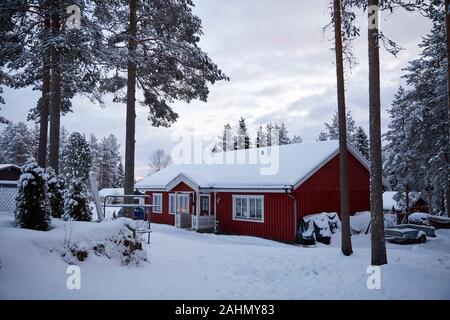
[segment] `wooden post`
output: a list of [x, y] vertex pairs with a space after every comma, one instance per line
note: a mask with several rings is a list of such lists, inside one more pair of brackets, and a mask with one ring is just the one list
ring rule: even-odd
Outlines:
[[214, 228], [214, 232], [217, 232], [216, 228], [217, 220], [216, 221], [217, 217], [216, 209], [217, 207], [217, 199], [216, 192], [214, 192], [214, 222], [213, 220]]
[[178, 207], [178, 192], [175, 192], [175, 216], [174, 223], [175, 227], [179, 227], [177, 225]]
[[196, 221], [195, 229], [198, 229], [199, 222], [200, 210], [200, 193], [198, 189], [197, 188], [196, 195], [196, 208], [195, 213], [196, 217], [195, 221]]

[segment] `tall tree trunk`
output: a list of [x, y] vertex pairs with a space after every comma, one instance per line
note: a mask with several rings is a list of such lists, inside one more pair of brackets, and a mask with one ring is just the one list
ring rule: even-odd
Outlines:
[[[50, 76], [51, 78], [50, 69], [50, 51], [46, 48], [43, 53], [43, 73], [42, 96], [41, 103], [39, 107], [40, 119], [39, 137], [38, 150], [38, 165], [43, 168], [47, 167], [46, 166], [47, 152], [48, 132], [48, 128], [50, 97]], [[49, 0], [47, 0], [45, 4], [45, 9], [46, 11], [44, 19], [44, 42], [46, 46], [51, 30], [51, 24], [49, 9], [50, 7]]]
[[[368, 0], [369, 9], [368, 12], [368, 50], [369, 72], [369, 101], [370, 135], [370, 158], [371, 162], [370, 169], [370, 196], [371, 218], [372, 229], [371, 238], [371, 245], [372, 253], [371, 261], [372, 265], [380, 265], [387, 264], [387, 259], [384, 235], [384, 220], [382, 204], [382, 170], [381, 147], [380, 92], [380, 77], [379, 54], [379, 35], [378, 24], [379, 5], [378, 0]], [[370, 23], [375, 16], [376, 21], [375, 25]]]
[[[59, 170], [59, 158], [60, 136], [61, 93], [61, 81], [60, 58], [60, 54], [59, 49], [53, 46], [51, 49], [52, 70], [51, 75], [51, 92], [52, 90], [50, 109], [50, 141], [49, 164], [58, 174]], [[60, 34], [59, 0], [52, 0], [52, 36], [56, 37]]]
[[[130, 38], [128, 44], [128, 53], [130, 57], [128, 61], [127, 97], [126, 126], [125, 166], [124, 192], [127, 196], [133, 194], [134, 190], [135, 146], [135, 121], [136, 115], [135, 111], [136, 79], [136, 65], [134, 61], [134, 55], [136, 48], [137, 20], [137, 0], [130, 0]], [[126, 216], [131, 217], [133, 211], [130, 207], [125, 209]], [[129, 204], [133, 203], [133, 198], [125, 198], [125, 203]]]
[[344, 77], [343, 57], [341, 21], [341, 0], [334, 0], [334, 20], [335, 42], [336, 66], [337, 88], [338, 118], [339, 116], [339, 142], [340, 164], [340, 210], [342, 226], [341, 243], [341, 249], [344, 255], [348, 256], [352, 254], [351, 233], [350, 229], [349, 208], [349, 197], [348, 174], [347, 143], [346, 117]]
[[445, 17], [446, 33], [447, 55], [447, 77], [448, 99], [448, 114], [447, 112], [448, 119], [447, 123], [448, 125], [447, 129], [448, 136], [447, 151], [446, 155], [447, 165], [447, 172], [446, 195], [447, 214], [450, 218], [450, 173], [449, 175], [450, 167], [450, 155], [449, 157], [450, 149], [450, 91], [450, 34], [450, 0], [445, 0]]

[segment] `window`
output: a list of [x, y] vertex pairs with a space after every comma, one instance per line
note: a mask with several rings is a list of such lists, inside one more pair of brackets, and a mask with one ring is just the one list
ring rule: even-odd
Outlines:
[[175, 214], [176, 211], [175, 206], [176, 206], [175, 199], [175, 194], [169, 194], [169, 213], [171, 214]]
[[176, 193], [171, 193], [173, 194], [169, 194], [169, 214], [175, 214], [177, 210], [176, 211], [176, 207], [178, 207], [178, 213], [189, 213], [189, 194], [178, 194], [178, 198], [176, 202]]
[[153, 205], [156, 205], [156, 207], [153, 207], [153, 212], [156, 213], [162, 213], [162, 194], [160, 193], [153, 193]]
[[264, 218], [264, 210], [263, 206], [264, 200], [263, 196], [245, 196], [237, 195], [233, 197], [233, 219], [237, 220], [241, 220], [256, 221], [263, 222]]
[[189, 214], [189, 194], [178, 194], [177, 205], [178, 209], [178, 213], [185, 213]]
[[208, 195], [200, 195], [200, 214], [203, 215], [209, 215], [210, 211], [210, 196]]

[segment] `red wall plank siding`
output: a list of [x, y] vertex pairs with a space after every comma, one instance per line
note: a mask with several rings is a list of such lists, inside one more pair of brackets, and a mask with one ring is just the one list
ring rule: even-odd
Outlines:
[[[260, 237], [285, 242], [293, 242], [295, 238], [295, 227], [294, 200], [285, 193], [250, 193], [228, 192], [218, 192], [216, 198], [217, 220], [219, 220], [219, 230], [227, 233]], [[339, 159], [338, 154], [292, 193], [298, 200], [298, 222], [304, 215], [322, 212], [340, 212]], [[349, 197], [350, 213], [368, 210], [370, 206], [369, 195], [369, 172], [349, 151], [348, 155], [349, 167]], [[256, 222], [233, 220], [233, 210], [232, 195], [264, 195], [264, 223]], [[163, 207], [162, 214], [153, 213], [151, 217], [152, 222], [169, 224], [174, 225], [174, 215], [169, 214], [169, 193], [160, 191], [163, 195]], [[171, 192], [190, 192], [194, 190], [182, 182], [171, 190]], [[214, 194], [210, 195], [210, 201], [211, 213], [214, 208]], [[191, 208], [194, 202], [193, 196], [191, 196]], [[153, 191], [146, 194], [152, 195]]]
[[[340, 200], [339, 155], [337, 155], [300, 186], [295, 192], [298, 199], [299, 211], [299, 218], [308, 214], [324, 212], [336, 212], [340, 213]], [[369, 210], [370, 206], [369, 179], [369, 172], [349, 151], [348, 156], [349, 190], [349, 206], [351, 215], [356, 212]]]
[[[163, 200], [162, 209], [162, 213], [151, 213], [151, 221], [154, 223], [158, 223], [165, 224], [174, 225], [175, 221], [175, 215], [169, 213], [169, 193], [180, 192], [191, 192], [194, 190], [183, 182], [181, 182], [173, 188], [170, 192], [158, 191], [147, 191], [146, 194], [151, 196], [153, 201], [153, 193], [161, 193], [163, 197], [162, 202]], [[194, 212], [193, 203], [193, 197], [191, 194], [190, 199], [190, 207], [191, 213]], [[151, 201], [146, 200], [151, 204]]]
[[152, 197], [151, 201], [147, 200], [148, 204], [152, 204], [153, 198], [153, 193], [161, 193], [163, 198], [162, 201], [163, 201], [162, 208], [162, 213], [153, 213], [152, 211], [151, 218], [151, 222], [154, 223], [158, 223], [165, 224], [174, 225], [175, 221], [175, 217], [173, 214], [169, 214], [169, 204], [168, 200], [169, 197], [167, 192], [154, 191], [154, 192], [150, 191], [146, 191], [146, 195], [150, 195]]
[[193, 189], [183, 182], [181, 182], [169, 191], [174, 192], [190, 192], [194, 191]]
[[[294, 200], [284, 193], [254, 193], [254, 195], [264, 195], [264, 223], [259, 222], [241, 221], [233, 220], [232, 196], [240, 193], [223, 192], [217, 194], [218, 203], [217, 204], [217, 218], [219, 221], [219, 227], [220, 231], [235, 234], [261, 237], [286, 242], [290, 242], [294, 241]], [[251, 195], [248, 193], [243, 193], [243, 195]]]

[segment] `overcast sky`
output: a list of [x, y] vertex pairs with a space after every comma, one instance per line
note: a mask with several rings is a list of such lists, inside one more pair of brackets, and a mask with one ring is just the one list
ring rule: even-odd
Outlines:
[[[148, 174], [148, 157], [155, 148], [163, 148], [169, 153], [173, 145], [170, 134], [175, 130], [187, 131], [192, 134], [216, 136], [220, 134], [224, 124], [228, 122], [234, 127], [241, 116], [245, 117], [253, 140], [258, 126], [270, 121], [285, 122], [288, 127], [290, 136], [296, 134], [302, 136], [304, 141], [314, 141], [336, 108], [336, 85], [331, 38], [331, 33], [322, 33], [322, 27], [328, 23], [329, 18], [325, 0], [194, 0], [196, 5], [195, 12], [202, 20], [204, 33], [200, 45], [230, 78], [229, 82], [220, 82], [211, 87], [208, 102], [175, 103], [173, 107], [180, 116], [179, 121], [170, 128], [153, 128], [146, 119], [146, 110], [137, 105], [136, 152], [136, 176], [140, 177]], [[399, 12], [389, 16], [382, 15], [381, 27], [386, 34], [405, 49], [396, 58], [382, 51], [381, 60], [382, 121], [384, 128], [387, 124], [388, 118], [386, 111], [398, 86], [402, 83], [402, 68], [420, 52], [417, 45], [431, 27], [429, 21], [417, 14]], [[69, 131], [79, 131], [87, 134], [92, 133], [100, 137], [113, 133], [118, 137], [124, 153], [125, 119], [125, 105], [112, 103], [110, 98], [105, 99], [106, 107], [102, 109], [83, 98], [74, 98], [74, 113], [63, 118], [62, 123]], [[347, 108], [352, 111], [356, 124], [368, 129], [368, 87], [366, 26], [365, 13], [358, 16], [362, 31], [361, 38], [354, 43], [354, 51], [359, 63], [346, 78]], [[25, 121], [30, 106], [34, 106], [38, 98], [38, 93], [25, 89], [5, 92], [6, 105], [2, 107], [0, 114], [15, 122]]]

